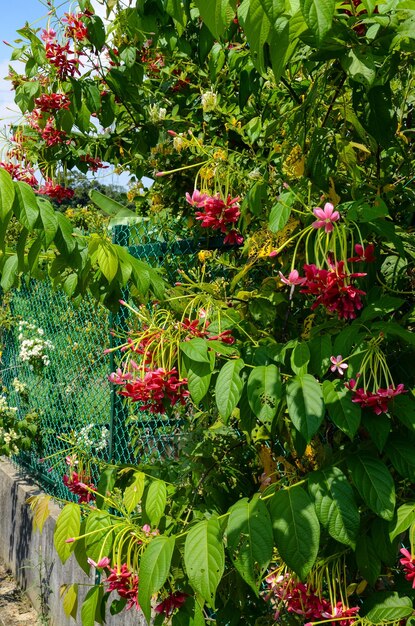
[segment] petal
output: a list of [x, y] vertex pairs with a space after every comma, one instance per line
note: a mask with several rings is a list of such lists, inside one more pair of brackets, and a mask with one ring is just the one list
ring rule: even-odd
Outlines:
[[327, 216], [326, 215], [325, 211], [319, 207], [316, 207], [313, 211], [313, 212], [315, 216], [321, 218], [319, 219], [325, 220]]

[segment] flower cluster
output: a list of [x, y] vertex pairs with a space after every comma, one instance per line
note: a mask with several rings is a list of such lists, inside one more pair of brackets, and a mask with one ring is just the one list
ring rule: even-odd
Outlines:
[[352, 393], [352, 401], [358, 404], [363, 408], [370, 408], [377, 415], [388, 412], [388, 404], [394, 397], [407, 392], [406, 391], [403, 384], [399, 384], [395, 389], [392, 385], [386, 388], [379, 388], [375, 391], [366, 390], [364, 387], [357, 388], [357, 377], [344, 384]]
[[121, 598], [125, 598], [128, 602], [126, 608], [128, 610], [135, 606], [137, 610], [140, 610], [140, 606], [138, 602], [138, 576], [129, 571], [126, 563], [123, 563], [120, 568], [116, 567], [111, 569], [106, 581], [109, 585], [108, 588], [108, 592], [116, 591]]
[[354, 618], [359, 611], [359, 607], [348, 608], [340, 601], [333, 605], [327, 600], [318, 594], [305, 583], [298, 582], [288, 574], [283, 575], [273, 575], [265, 579], [269, 586], [269, 591], [265, 599], [272, 602], [276, 609], [274, 617], [275, 620], [279, 619], [282, 607], [289, 613], [293, 613], [301, 616], [307, 619], [307, 624], [314, 621], [325, 620], [329, 622], [330, 618], [336, 618], [336, 621], [332, 622], [333, 626], [336, 624], [340, 626], [347, 626], [355, 622]]
[[45, 127], [41, 131], [41, 136], [44, 141], [48, 147], [52, 147], [61, 143], [64, 141], [67, 135], [66, 135], [65, 131], [60, 130], [55, 127], [55, 123], [53, 117], [50, 117], [46, 122]]
[[43, 186], [39, 187], [38, 192], [39, 194], [48, 196], [59, 203], [66, 199], [71, 199], [74, 194], [74, 190], [65, 187], [57, 183], [53, 183], [52, 179], [47, 179]]
[[18, 453], [22, 449], [28, 449], [37, 432], [37, 426], [35, 422], [38, 417], [36, 413], [27, 413], [22, 420], [17, 407], [9, 406], [6, 396], [0, 394], [0, 454], [8, 456]]
[[189, 395], [189, 391], [183, 388], [187, 385], [187, 379], [179, 379], [176, 367], [167, 372], [162, 368], [158, 368], [154, 371], [144, 367], [144, 377], [125, 381], [125, 376], [120, 379], [112, 375], [110, 377], [111, 382], [124, 385], [126, 386], [119, 394], [134, 401], [143, 403], [139, 408], [143, 411], [148, 411], [152, 413], [165, 413], [167, 406], [173, 406], [179, 402], [184, 406], [185, 400]]
[[188, 594], [178, 591], [171, 594], [155, 607], [155, 612], [158, 614], [164, 614], [167, 618], [171, 615], [176, 608], [180, 608], [186, 601]]
[[70, 103], [69, 97], [64, 94], [53, 93], [51, 94], [43, 94], [39, 97], [35, 99], [34, 104], [39, 110], [43, 112], [52, 113], [58, 110], [69, 109]]
[[79, 474], [73, 470], [69, 475], [63, 475], [63, 482], [70, 492], [78, 496], [79, 503], [88, 503], [93, 500], [95, 500], [95, 494], [91, 492], [91, 489], [95, 491], [96, 487], [91, 481], [91, 477], [81, 472]]
[[87, 38], [88, 34], [88, 30], [87, 27], [81, 18], [85, 17], [85, 13], [79, 13], [75, 14], [71, 13], [65, 13], [64, 17], [62, 18], [62, 22], [66, 24], [65, 33], [66, 38], [71, 38], [77, 41], [81, 41]]
[[201, 210], [196, 212], [196, 219], [200, 221], [203, 228], [210, 228], [213, 230], [218, 230], [226, 235], [224, 242], [231, 245], [243, 243], [243, 237], [233, 228], [229, 229], [229, 226], [235, 224], [238, 220], [240, 216], [240, 212], [239, 197], [232, 198], [229, 194], [225, 200], [221, 198], [219, 193], [212, 196], [201, 192], [195, 189], [192, 194], [186, 193], [186, 199], [189, 204]]
[[86, 452], [100, 451], [106, 448], [108, 444], [109, 430], [104, 426], [100, 428], [96, 425], [91, 423], [85, 426], [79, 431], [74, 434], [74, 438], [76, 442], [77, 448], [81, 449]]
[[102, 161], [97, 157], [93, 157], [89, 155], [81, 155], [80, 157], [80, 161], [87, 163], [89, 167], [89, 170], [93, 172], [97, 172], [99, 168], [100, 169], [105, 169], [109, 167], [108, 165], [104, 165]]
[[[73, 77], [77, 74], [80, 74], [79, 67], [80, 64], [79, 57], [71, 50], [68, 42], [64, 45], [60, 45], [55, 39], [50, 36], [50, 31], [48, 31], [47, 39], [45, 47], [46, 57], [51, 65], [52, 65], [56, 68], [58, 75], [61, 80], [65, 80], [69, 77]], [[69, 58], [73, 55], [73, 58]]]
[[19, 163], [20, 164], [13, 163], [11, 160], [6, 162], [0, 162], [0, 166], [8, 172], [12, 178], [18, 181], [26, 182], [28, 184], [32, 187], [36, 187], [38, 184], [38, 182], [34, 175], [34, 169], [30, 167], [26, 167]]
[[353, 285], [353, 279], [365, 276], [365, 273], [347, 273], [344, 269], [345, 261], [340, 261], [336, 263], [329, 263], [329, 269], [322, 269], [313, 264], [304, 264], [305, 278], [301, 292], [314, 297], [315, 299], [311, 307], [314, 311], [320, 304], [330, 312], [337, 313], [339, 319], [356, 319], [356, 312], [364, 307], [361, 298], [366, 293]]
[[217, 340], [223, 343], [231, 345], [235, 343], [235, 340], [230, 329], [224, 330], [217, 334], [210, 333], [208, 329], [210, 323], [208, 320], [204, 320], [201, 316], [193, 320], [185, 317], [180, 323], [182, 328], [188, 332], [188, 336], [184, 338], [184, 341], [188, 341], [195, 337], [201, 337], [206, 339], [209, 341]]
[[18, 338], [20, 345], [19, 356], [23, 363], [27, 363], [32, 371], [41, 371], [44, 366], [50, 365], [50, 358], [47, 352], [54, 350], [54, 346], [52, 342], [44, 338], [44, 332], [42, 328], [38, 328], [37, 326], [26, 321], [21, 321], [18, 326]]
[[400, 551], [403, 556], [400, 560], [400, 562], [403, 567], [405, 575], [406, 580], [410, 581], [412, 584], [412, 586], [415, 590], [415, 558], [407, 549], [403, 548]]

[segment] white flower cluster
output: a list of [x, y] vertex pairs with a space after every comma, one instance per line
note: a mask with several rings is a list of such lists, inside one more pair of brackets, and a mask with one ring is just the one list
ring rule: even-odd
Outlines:
[[[20, 349], [19, 356], [22, 361], [29, 364], [30, 369], [38, 368], [50, 365], [50, 359], [47, 350], [54, 350], [54, 344], [48, 340], [43, 338], [44, 334], [44, 330], [26, 321], [20, 321], [18, 328], [19, 333], [18, 338], [20, 345]], [[31, 334], [31, 338], [27, 336]]]
[[204, 112], [207, 112], [212, 111], [216, 108], [217, 104], [217, 95], [215, 92], [211, 91], [206, 91], [208, 92], [203, 93], [201, 97], [202, 107]]
[[0, 395], [0, 416], [9, 417], [10, 417], [14, 418], [16, 413], [17, 413], [17, 407], [10, 407], [8, 404], [6, 396], [2, 395]]
[[155, 123], [164, 120], [166, 116], [167, 112], [166, 108], [160, 107], [156, 104], [154, 104], [149, 106], [149, 117], [151, 122]]
[[21, 382], [18, 378], [14, 378], [12, 382], [13, 387], [16, 392], [17, 393], [21, 395], [27, 395], [29, 390], [27, 384], [23, 382]]
[[75, 438], [77, 447], [84, 449], [96, 451], [100, 451], [106, 448], [108, 444], [109, 431], [104, 425], [101, 429], [99, 433], [95, 432], [91, 432], [95, 428], [96, 428], [94, 424], [88, 424], [82, 428], [79, 432], [75, 433]]

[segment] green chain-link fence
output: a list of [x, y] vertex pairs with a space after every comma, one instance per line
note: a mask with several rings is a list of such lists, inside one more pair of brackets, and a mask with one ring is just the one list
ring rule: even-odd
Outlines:
[[[126, 404], [108, 380], [108, 375], [116, 366], [117, 356], [113, 353], [105, 355], [104, 350], [115, 341], [110, 329], [122, 330], [128, 327], [128, 309], [122, 308], [116, 316], [111, 314], [87, 297], [76, 307], [62, 291], [53, 291], [49, 283], [31, 280], [29, 285], [13, 292], [10, 302], [11, 313], [14, 323], [10, 329], [3, 331], [3, 352], [1, 360], [1, 380], [9, 395], [10, 403], [22, 410], [21, 397], [14, 389], [12, 380], [16, 379], [28, 386], [30, 407], [39, 414], [40, 435], [37, 442], [30, 453], [21, 453], [15, 461], [31, 473], [46, 491], [57, 497], [70, 498], [70, 494], [61, 479], [67, 469], [63, 452], [68, 446], [62, 438], [81, 432], [83, 428], [92, 424], [93, 432], [99, 433], [105, 428], [108, 434], [106, 445], [97, 454], [107, 461], [132, 462], [136, 459], [143, 460], [169, 452], [173, 427], [165, 416], [157, 416], [138, 411]], [[220, 240], [211, 240], [209, 244], [187, 240], [168, 242], [153, 241], [144, 222], [134, 226], [118, 226], [113, 230], [114, 243], [128, 247], [131, 253], [155, 267], [162, 267], [170, 283], [178, 280], [178, 268], [185, 270], [195, 266], [199, 249], [220, 247]], [[55, 349], [49, 349], [50, 363], [38, 376], [21, 359], [18, 320], [24, 320], [43, 330], [43, 337], [52, 343]], [[128, 423], [133, 423], [133, 437]]]

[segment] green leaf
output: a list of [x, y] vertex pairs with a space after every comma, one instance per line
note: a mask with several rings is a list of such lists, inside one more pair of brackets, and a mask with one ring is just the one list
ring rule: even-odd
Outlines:
[[405, 395], [400, 395], [394, 398], [391, 406], [391, 410], [392, 414], [398, 418], [401, 423], [414, 433], [415, 431], [415, 400], [412, 394]]
[[5, 216], [9, 213], [13, 206], [14, 199], [15, 195], [15, 187], [10, 174], [0, 167], [0, 221], [4, 220]]
[[191, 597], [186, 600], [184, 605], [176, 612], [174, 614], [172, 618], [172, 626], [205, 626], [206, 624], [203, 613], [202, 609], [196, 599]]
[[109, 505], [104, 498], [110, 494], [115, 484], [117, 471], [116, 468], [109, 467], [101, 472], [97, 488], [98, 493], [96, 497], [96, 505], [98, 509], [105, 510], [109, 508]]
[[273, 549], [273, 534], [270, 516], [264, 502], [257, 498], [250, 501], [246, 497], [236, 503], [231, 509], [227, 529], [227, 547], [236, 568], [242, 577], [252, 588], [257, 595], [265, 571], [272, 557]]
[[238, 403], [240, 399], [244, 385], [244, 382], [240, 376], [241, 371], [245, 365], [242, 359], [230, 360], [221, 368], [216, 382], [215, 391], [215, 397], [216, 403], [220, 416], [225, 420], [227, 420]]
[[66, 616], [71, 617], [76, 620], [78, 605], [78, 584], [75, 583], [66, 588], [65, 593], [62, 604]]
[[307, 343], [303, 342], [299, 342], [294, 348], [291, 354], [291, 367], [294, 373], [299, 374], [307, 374], [307, 367], [310, 360], [310, 351]]
[[396, 537], [407, 530], [411, 526], [415, 523], [415, 502], [407, 502], [402, 505], [398, 508], [396, 512], [396, 516], [390, 524], [389, 535], [391, 541]]
[[309, 367], [310, 373], [313, 373], [320, 377], [324, 376], [327, 372], [330, 366], [330, 357], [333, 353], [332, 343], [330, 335], [327, 334], [315, 337], [308, 342], [310, 353], [310, 362]]
[[63, 508], [57, 519], [54, 534], [54, 545], [59, 557], [64, 564], [76, 546], [74, 542], [67, 543], [67, 540], [76, 537], [80, 534], [81, 518], [81, 511], [79, 505], [74, 503], [68, 503]]
[[58, 221], [58, 230], [55, 236], [55, 243], [59, 251], [63, 254], [69, 254], [74, 251], [76, 246], [76, 242], [73, 236], [73, 228], [71, 222], [61, 213], [57, 212], [55, 214]]
[[[86, 553], [86, 549], [85, 538], [83, 537], [76, 541], [74, 550], [73, 551], [74, 556], [78, 564], [85, 573], [89, 576], [91, 567], [88, 561], [88, 557]], [[80, 531], [79, 535], [85, 535], [86, 521], [84, 518], [81, 523]]]
[[356, 563], [363, 578], [368, 581], [370, 585], [375, 585], [376, 582], [381, 572], [381, 562], [376, 547], [371, 538], [367, 535], [362, 534], [357, 541], [355, 553]]
[[324, 405], [321, 387], [317, 380], [310, 374], [298, 375], [289, 381], [287, 385], [287, 405], [289, 415], [295, 427], [309, 444], [314, 435], [318, 430], [322, 422], [324, 415]]
[[415, 462], [414, 445], [413, 441], [404, 436], [394, 435], [389, 438], [386, 452], [393, 466], [402, 477], [408, 479], [412, 482], [415, 482]]
[[267, 42], [271, 32], [271, 24], [261, 4], [260, 0], [243, 0], [238, 9], [238, 18], [247, 38], [250, 47], [252, 60], [257, 70], [261, 73], [266, 70], [264, 55], [264, 44]]
[[333, 538], [339, 542], [354, 548], [358, 535], [360, 523], [359, 511], [353, 494], [353, 490], [342, 471], [334, 466], [310, 474], [308, 483], [309, 491], [314, 501], [317, 516], [319, 520]]
[[58, 221], [51, 203], [43, 198], [39, 198], [38, 203], [40, 214], [45, 236], [45, 249], [49, 247], [55, 236], [58, 228]]
[[413, 610], [412, 600], [407, 596], [400, 597], [397, 592], [387, 592], [381, 591], [370, 595], [368, 599], [365, 600], [362, 613], [368, 621], [374, 624], [379, 624], [383, 622], [396, 622], [412, 614]]
[[195, 0], [195, 4], [199, 10], [202, 18], [204, 22], [216, 39], [219, 39], [230, 25], [236, 13], [236, 0], [211, 0], [207, 3], [206, 0]]
[[6, 259], [1, 274], [1, 279], [0, 284], [3, 290], [7, 291], [12, 288], [15, 282], [18, 273], [18, 269], [19, 263], [18, 256], [15, 254]]
[[199, 596], [204, 599], [209, 606], [214, 608], [216, 590], [224, 571], [224, 548], [222, 538], [222, 534], [219, 522], [214, 516], [209, 519], [201, 521], [191, 528], [186, 538], [184, 553], [184, 559], [185, 567], [189, 580], [190, 584]]
[[139, 471], [135, 471], [133, 475], [133, 479], [131, 483], [126, 488], [123, 495], [123, 503], [128, 513], [131, 513], [137, 506], [141, 500], [144, 491], [145, 479], [145, 474]]
[[33, 230], [39, 215], [39, 210], [36, 197], [31, 187], [27, 183], [14, 181], [15, 189], [15, 195], [13, 205], [13, 210], [16, 217], [20, 222], [29, 232]]
[[86, 521], [85, 532], [88, 536], [85, 538], [86, 552], [89, 557], [97, 563], [102, 557], [109, 555], [112, 547], [113, 539], [113, 521], [108, 513], [97, 509], [90, 512]]
[[97, 15], [93, 15], [88, 18], [87, 26], [88, 30], [88, 39], [99, 52], [103, 47], [105, 43], [106, 37], [105, 28], [102, 19]]
[[270, 423], [277, 413], [279, 403], [282, 397], [282, 385], [279, 370], [274, 364], [264, 366], [257, 366], [252, 370], [248, 379], [247, 388], [248, 398], [249, 404], [254, 414], [260, 421]]
[[134, 223], [142, 220], [142, 217], [138, 215], [118, 202], [108, 197], [96, 190], [92, 190], [89, 195], [93, 203], [97, 205], [105, 214], [111, 216], [110, 226], [113, 227], [119, 223], [124, 224], [127, 218], [128, 223]]
[[145, 504], [145, 512], [152, 526], [157, 527], [162, 516], [163, 516], [167, 499], [167, 492], [166, 483], [161, 480], [153, 480], [150, 484], [146, 495]]
[[391, 313], [397, 310], [405, 303], [405, 299], [398, 298], [391, 296], [383, 296], [376, 301], [365, 307], [361, 314], [360, 319], [363, 323], [377, 317], [382, 317]]
[[289, 488], [278, 491], [270, 501], [270, 510], [275, 542], [280, 556], [290, 568], [294, 570], [303, 581], [314, 564], [318, 553], [320, 534], [320, 527], [314, 506], [308, 495], [301, 486], [294, 486]]
[[103, 240], [100, 243], [97, 249], [97, 257], [98, 265], [105, 278], [110, 282], [114, 279], [117, 274], [119, 265], [118, 256], [112, 247], [110, 243]]
[[293, 205], [295, 201], [295, 196], [293, 192], [289, 191], [281, 193], [276, 204], [271, 209], [268, 225], [269, 230], [274, 233], [280, 231], [286, 224], [290, 216]]
[[350, 391], [345, 386], [343, 381], [331, 381], [325, 380], [322, 385], [324, 400], [329, 415], [334, 424], [348, 436], [352, 441], [359, 427], [361, 418], [361, 409], [357, 404], [352, 402]]
[[190, 359], [196, 362], [200, 362], [210, 364], [210, 359], [208, 353], [208, 342], [201, 338], [196, 337], [189, 341], [181, 342], [180, 347], [181, 351]]
[[395, 488], [393, 479], [385, 464], [376, 458], [365, 454], [355, 454], [348, 459], [348, 464], [352, 475], [353, 481], [358, 491], [366, 505], [379, 516], [389, 521], [393, 518], [395, 507]]
[[388, 439], [391, 429], [391, 421], [388, 415], [384, 414], [376, 415], [370, 411], [364, 411], [362, 415], [362, 426], [366, 429], [379, 452], [382, 452]]
[[308, 27], [312, 32], [317, 43], [320, 44], [331, 27], [336, 3], [335, 0], [300, 0], [301, 10]]
[[175, 543], [175, 538], [162, 535], [156, 537], [150, 541], [141, 558], [140, 565], [140, 580], [138, 597], [140, 606], [149, 624], [151, 617], [151, 596], [157, 592], [162, 587], [166, 580], [170, 569], [171, 561]]
[[368, 48], [366, 46], [363, 48], [351, 48], [341, 60], [343, 68], [350, 77], [356, 82], [368, 87], [372, 86], [376, 77], [376, 66], [373, 58], [373, 54], [369, 52]]
[[85, 597], [81, 610], [81, 614], [82, 626], [94, 626], [96, 619], [97, 614], [102, 601], [103, 595], [103, 590], [102, 586], [93, 586], [88, 592]]
[[187, 379], [187, 386], [193, 400], [197, 405], [204, 398], [209, 388], [215, 363], [215, 353], [209, 350], [208, 355], [211, 363], [197, 362], [184, 355], [183, 356], [183, 362], [185, 370], [185, 375]]

